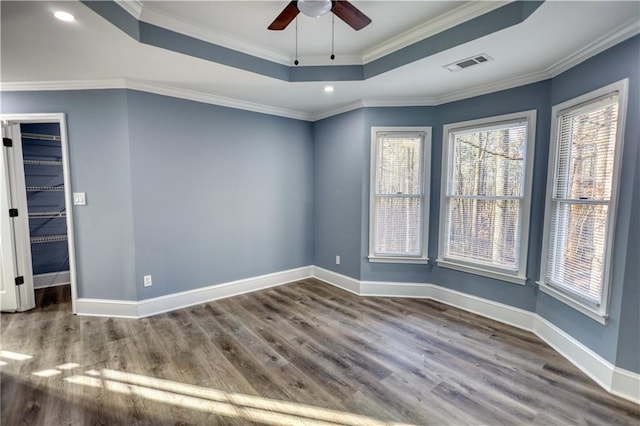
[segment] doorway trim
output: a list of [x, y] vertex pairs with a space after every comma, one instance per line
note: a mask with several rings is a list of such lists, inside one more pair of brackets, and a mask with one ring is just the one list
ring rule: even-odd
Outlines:
[[0, 120], [16, 123], [45, 123], [58, 122], [60, 129], [61, 145], [63, 164], [63, 175], [66, 215], [66, 220], [68, 244], [69, 266], [71, 293], [72, 313], [76, 315], [77, 285], [76, 262], [73, 211], [73, 194], [71, 184], [71, 178], [66, 115], [63, 113], [25, 113], [23, 114], [0, 114]]

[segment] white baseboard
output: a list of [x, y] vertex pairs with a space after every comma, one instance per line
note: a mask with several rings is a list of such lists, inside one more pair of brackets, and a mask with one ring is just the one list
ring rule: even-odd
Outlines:
[[322, 268], [313, 265], [312, 270], [313, 277], [340, 288], [358, 295], [360, 295], [360, 281], [356, 279]]
[[312, 266], [308, 266], [299, 268], [220, 284], [172, 294], [149, 299], [142, 300], [138, 302], [138, 317], [145, 317], [211, 301], [256, 291], [265, 289], [301, 280], [312, 276]]
[[529, 331], [534, 331], [535, 314], [531, 312], [482, 298], [428, 283], [410, 283], [390, 282], [362, 281], [314, 266], [314, 277], [332, 285], [362, 296], [398, 297], [409, 298], [420, 298], [431, 299], [510, 325]]
[[364, 296], [381, 297], [392, 297], [415, 298], [431, 298], [431, 292], [432, 288], [431, 284], [417, 283], [376, 282], [372, 281], [362, 281], [360, 284], [360, 295]]
[[225, 283], [171, 294], [139, 301], [128, 301], [80, 298], [76, 301], [77, 314], [87, 316], [99, 316], [129, 318], [141, 318], [215, 300], [251, 292], [289, 283], [312, 277], [312, 266], [303, 267]]
[[99, 299], [79, 298], [76, 301], [76, 314], [83, 316], [118, 317], [116, 318], [138, 318], [138, 312], [137, 308], [138, 302], [134, 301], [100, 299]]
[[536, 314], [532, 312], [472, 295], [442, 287], [436, 285], [432, 285], [432, 299], [458, 308], [488, 318], [528, 331], [533, 331], [534, 327]]
[[51, 287], [70, 284], [70, 271], [63, 271], [57, 272], [34, 275], [33, 278], [34, 285], [34, 289], [37, 289]]
[[314, 277], [332, 285], [362, 296], [410, 297], [430, 299], [510, 325], [534, 333], [607, 391], [630, 401], [640, 404], [640, 374], [618, 368], [565, 332], [536, 313], [514, 307], [432, 284], [383, 282], [362, 281], [314, 266]]
[[615, 395], [629, 400], [640, 405], [640, 375], [636, 373], [617, 367], [615, 367], [613, 373], [612, 383], [610, 392]]
[[607, 391], [637, 404], [640, 404], [640, 374], [631, 372], [617, 367], [550, 322], [536, 314], [536, 321], [534, 333]]
[[597, 383], [605, 389], [610, 390], [614, 366], [571, 336], [547, 320], [536, 314], [536, 321], [534, 333], [591, 378]]
[[432, 299], [533, 333], [553, 348], [607, 391], [630, 401], [640, 404], [640, 374], [617, 368], [558, 327], [535, 313], [428, 283], [406, 283], [363, 281], [315, 266], [308, 266], [230, 282], [139, 301], [126, 301], [95, 299], [77, 299], [76, 304], [78, 315], [130, 318], [141, 318], [198, 304], [273, 287], [313, 277], [339, 288], [361, 296], [399, 297]]

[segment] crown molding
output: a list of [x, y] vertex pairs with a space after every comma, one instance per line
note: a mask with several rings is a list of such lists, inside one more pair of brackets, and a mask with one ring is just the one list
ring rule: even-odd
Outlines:
[[51, 91], [74, 90], [89, 90], [112, 89], [122, 89], [126, 88], [125, 78], [118, 79], [77, 80], [45, 81], [11, 82], [0, 82], [0, 91]]
[[141, 15], [138, 19], [145, 22], [210, 43], [237, 51], [284, 65], [290, 65], [293, 60], [288, 54], [257, 46], [247, 41], [239, 39], [237, 36], [218, 30], [214, 31], [195, 24], [189, 23], [184, 20], [170, 16], [154, 8], [147, 4], [142, 11]]
[[640, 33], [640, 22], [633, 18], [620, 28], [609, 33], [591, 43], [567, 57], [545, 69], [508, 79], [482, 85], [447, 94], [446, 96], [416, 99], [377, 101], [363, 101], [364, 106], [368, 107], [381, 106], [435, 106], [470, 98], [513, 88], [545, 80], [556, 76], [592, 57], [614, 46], [619, 43]]
[[315, 122], [326, 118], [362, 108], [365, 106], [363, 100], [358, 100], [353, 102], [343, 105], [334, 109], [327, 110], [309, 114], [309, 121]]
[[475, 97], [513, 88], [545, 80], [551, 77], [549, 73], [545, 70], [532, 72], [521, 76], [519, 76], [509, 79], [501, 80], [497, 82], [493, 82], [446, 94], [447, 95], [436, 98], [435, 105], [439, 105]]
[[262, 104], [217, 95], [151, 82], [130, 79], [126, 79], [126, 87], [130, 89], [172, 97], [221, 106], [266, 114], [273, 115], [300, 120], [309, 121], [309, 114], [303, 112]]
[[434, 106], [438, 105], [438, 99], [433, 97], [420, 97], [418, 98], [407, 98], [403, 99], [399, 98], [393, 99], [367, 99], [363, 100], [364, 107], [398, 107], [421, 106]]
[[309, 113], [236, 99], [198, 91], [180, 88], [153, 82], [130, 79], [120, 79], [65, 81], [7, 82], [0, 83], [0, 91], [51, 91], [74, 90], [117, 89], [129, 89], [211, 104], [307, 121], [316, 121], [364, 107], [398, 107], [421, 106], [435, 106], [516, 87], [550, 78], [550, 74], [546, 71], [541, 71], [494, 83], [478, 86], [449, 94], [443, 97], [432, 97], [397, 99], [362, 99], [328, 110]]
[[610, 48], [619, 43], [640, 33], [640, 23], [636, 18], [632, 18], [619, 28], [605, 35], [565, 58], [547, 68], [547, 71], [550, 77], [554, 77], [562, 73], [584, 61]]
[[[505, 1], [482, 1], [470, 2], [385, 41], [366, 50], [362, 54], [340, 55], [337, 61], [328, 61], [326, 57], [311, 56], [298, 58], [299, 62], [311, 65], [362, 65], [377, 59], [429, 37], [510, 3], [512, 0]], [[294, 59], [287, 53], [259, 47], [250, 42], [238, 39], [237, 36], [218, 30], [212, 30], [169, 15], [154, 8], [152, 2], [144, 5], [138, 0], [116, 0], [116, 3], [136, 19], [173, 31], [211, 43], [284, 65], [291, 65]]]
[[509, 89], [545, 80], [556, 76], [586, 60], [623, 41], [640, 33], [640, 24], [633, 18], [620, 28], [605, 35], [566, 58], [544, 69], [513, 78], [490, 83], [449, 93], [445, 96], [435, 97], [395, 99], [360, 99], [336, 108], [310, 113], [262, 104], [156, 83], [127, 79], [113, 79], [68, 81], [0, 82], [0, 91], [49, 91], [72, 90], [116, 89], [125, 88], [216, 105], [313, 122], [365, 107], [397, 107], [420, 106], [435, 106]]
[[317, 121], [354, 110], [366, 107], [399, 107], [422, 106], [438, 106], [437, 98], [426, 97], [424, 98], [390, 99], [363, 99], [332, 109], [316, 113], [310, 114], [310, 121]]
[[535, 72], [514, 78], [474, 87], [451, 93], [441, 97], [431, 97], [396, 99], [362, 99], [352, 103], [328, 110], [310, 114], [309, 121], [317, 121], [349, 111], [365, 107], [400, 107], [423, 106], [437, 106], [448, 103], [483, 95], [509, 89], [520, 86], [537, 82], [550, 78], [549, 73], [545, 70], [541, 71]]
[[434, 18], [420, 25], [402, 33], [364, 51], [362, 55], [362, 63], [366, 64], [422, 40], [496, 9], [511, 2], [512, 1], [473, 1], [458, 7], [440, 16]]
[[426, 97], [424, 98], [390, 99], [363, 99], [332, 109], [310, 114], [308, 119], [313, 122], [354, 110], [366, 107], [398, 107], [421, 106], [438, 106], [437, 98]]
[[117, 4], [131, 15], [137, 19], [139, 19], [142, 14], [144, 6], [141, 0], [115, 0], [116, 5]]
[[75, 90], [118, 89], [127, 89], [134, 90], [215, 105], [290, 118], [307, 121], [311, 121], [310, 114], [304, 112], [236, 99], [157, 83], [131, 79], [104, 79], [106, 80], [54, 81], [14, 82], [0, 82], [0, 91], [52, 91]]

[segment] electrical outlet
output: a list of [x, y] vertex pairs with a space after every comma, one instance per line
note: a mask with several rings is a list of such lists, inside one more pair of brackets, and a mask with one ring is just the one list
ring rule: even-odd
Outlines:
[[86, 199], [86, 193], [82, 192], [83, 193], [73, 193], [73, 204], [76, 205], [81, 205], [83, 206], [87, 204]]
[[336, 258], [335, 263], [336, 261], [336, 265], [340, 265], [341, 264], [341, 260], [340, 256], [337, 255]]
[[143, 277], [144, 281], [144, 284], [143, 282], [144, 287], [148, 287], [152, 286], [152, 277], [151, 275], [147, 275]]

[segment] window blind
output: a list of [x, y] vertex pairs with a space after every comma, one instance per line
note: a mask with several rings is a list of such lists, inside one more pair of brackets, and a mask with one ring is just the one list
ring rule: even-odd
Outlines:
[[596, 305], [600, 304], [602, 299], [609, 216], [614, 166], [618, 112], [618, 94], [614, 93], [560, 113], [558, 117], [556, 164], [550, 216], [547, 281], [551, 285], [560, 287]]
[[400, 133], [378, 133], [376, 140], [377, 148], [375, 176], [375, 210], [374, 255], [421, 257], [423, 244], [424, 190], [424, 159], [424, 135], [419, 133], [398, 132]]
[[510, 122], [494, 123], [487, 126], [450, 131], [449, 136], [448, 177], [446, 199], [446, 217], [444, 255], [447, 258], [482, 264], [502, 269], [518, 271], [521, 213], [524, 191], [527, 142], [527, 121], [519, 120]]

